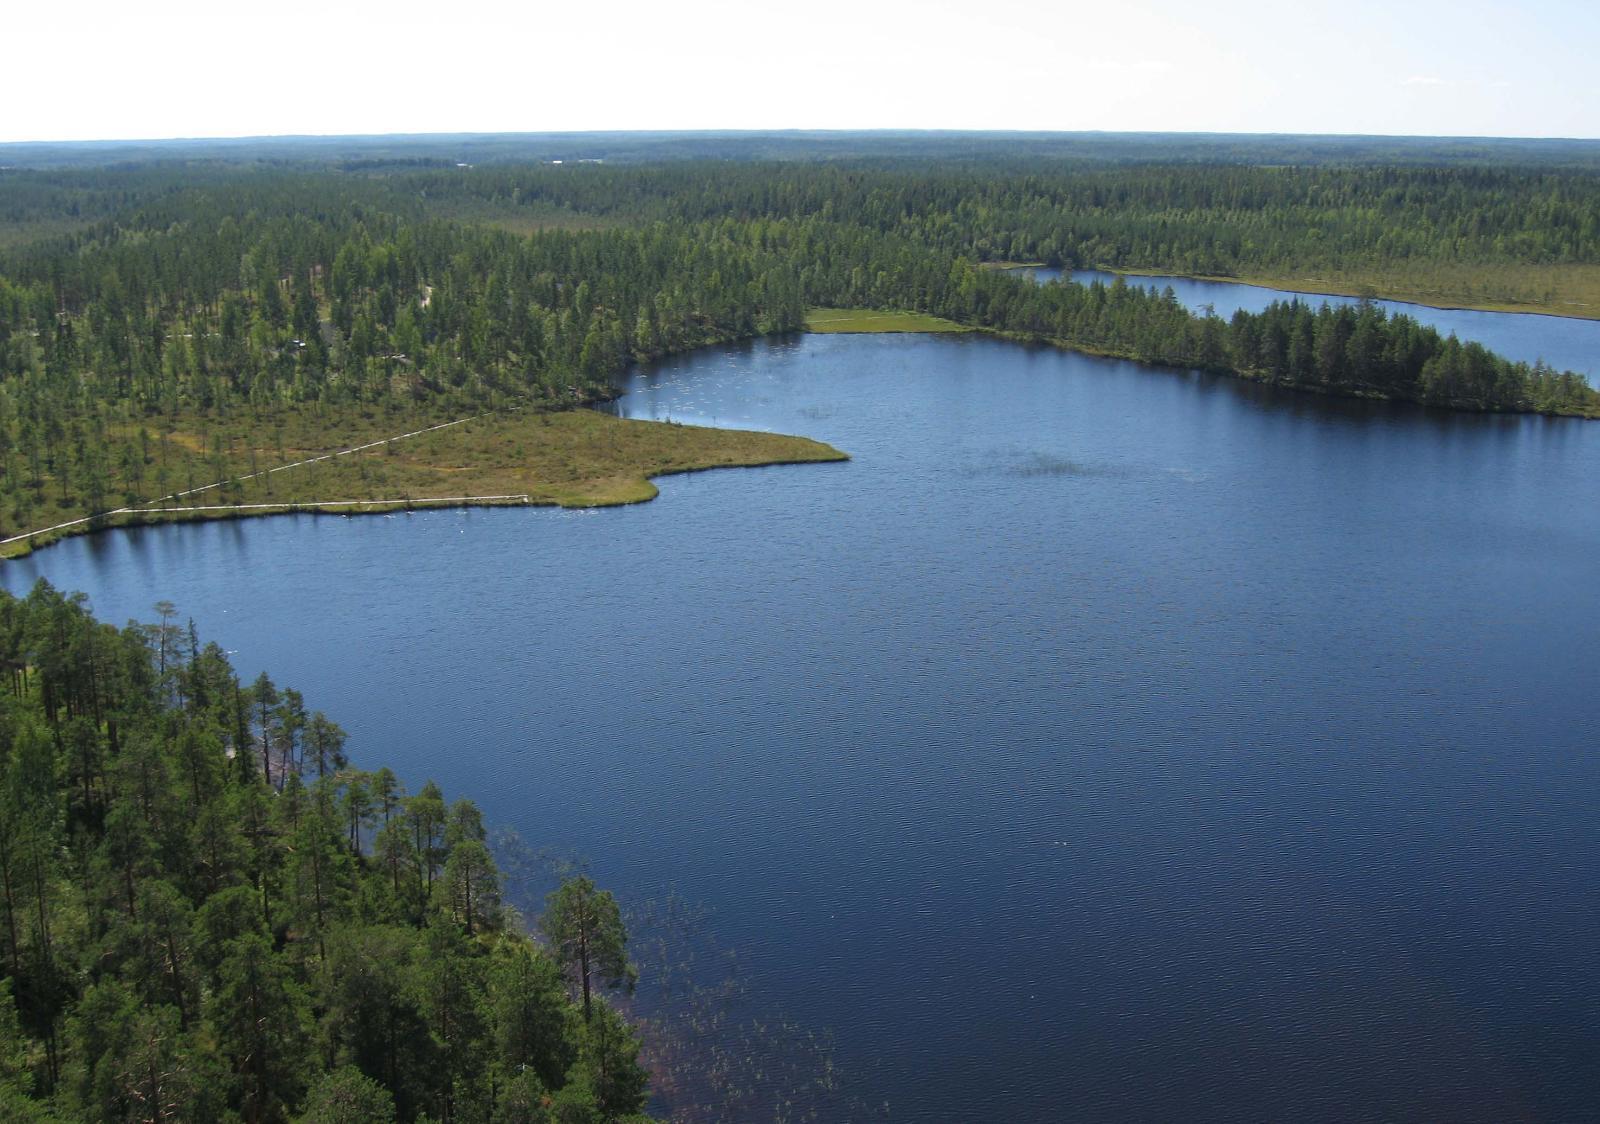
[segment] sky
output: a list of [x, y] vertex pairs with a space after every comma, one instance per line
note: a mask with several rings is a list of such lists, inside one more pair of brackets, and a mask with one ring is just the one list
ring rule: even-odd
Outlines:
[[11, 5], [2, 22], [8, 47], [0, 74], [0, 141], [377, 133], [681, 129], [882, 128], [1254, 132], [1600, 137], [1600, 3], [1546, 0], [1518, 4], [1430, 0], [1186, 0], [809, 0], [804, 5], [725, 0], [389, 0], [384, 1], [76, 0], [72, 3]]

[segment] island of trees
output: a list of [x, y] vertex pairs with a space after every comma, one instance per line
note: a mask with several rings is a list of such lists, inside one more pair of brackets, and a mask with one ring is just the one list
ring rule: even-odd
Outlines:
[[390, 770], [362, 771], [346, 761], [341, 728], [265, 675], [242, 685], [220, 648], [177, 626], [165, 604], [158, 624], [118, 628], [95, 620], [82, 601], [41, 583], [26, 598], [0, 597], [0, 921], [0, 1118], [9, 1122], [104, 1121], [371, 1124], [396, 1120], [586, 1124], [641, 1119], [647, 1090], [637, 1034], [605, 996], [632, 981], [617, 902], [584, 878], [569, 879], [550, 897], [536, 942], [505, 903], [480, 812], [465, 798], [450, 803], [431, 782], [409, 795]]

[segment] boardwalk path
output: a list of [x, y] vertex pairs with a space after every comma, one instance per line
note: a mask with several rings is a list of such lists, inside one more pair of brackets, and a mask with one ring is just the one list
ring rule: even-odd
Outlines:
[[[155, 507], [161, 500], [146, 501], [0, 539], [3, 546], [86, 525], [97, 519], [130, 514], [165, 514], [206, 511], [282, 510], [358, 506], [362, 505], [393, 506], [411, 503], [443, 504], [473, 502], [528, 502], [528, 495], [506, 495], [502, 496], [471, 496], [410, 500], [402, 499], [374, 499], [287, 503], [223, 505], [188, 505], [176, 507]], [[173, 493], [171, 498], [178, 499], [277, 473], [361, 452], [465, 423], [488, 415], [478, 414], [351, 447]]]

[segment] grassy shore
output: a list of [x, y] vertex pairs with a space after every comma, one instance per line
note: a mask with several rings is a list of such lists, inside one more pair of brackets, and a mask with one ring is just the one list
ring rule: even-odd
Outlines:
[[[254, 449], [256, 469], [221, 486], [132, 506], [136, 508], [0, 545], [0, 557], [16, 557], [60, 538], [104, 527], [254, 516], [302, 510], [347, 514], [439, 505], [537, 504], [582, 507], [638, 503], [656, 497], [653, 477], [712, 468], [839, 461], [848, 456], [828, 445], [801, 437], [621, 419], [589, 410], [521, 411], [484, 416], [354, 452], [338, 454], [283, 470], [271, 470], [292, 460], [266, 460]], [[304, 443], [295, 453], [366, 443], [351, 437], [372, 437], [359, 426], [330, 424], [323, 435], [306, 433], [308, 419], [299, 417], [295, 435]], [[166, 436], [172, 446], [205, 443], [180, 427]], [[54, 524], [84, 518], [88, 512], [69, 508], [59, 511]]]
[[820, 333], [955, 333], [971, 331], [968, 327], [946, 319], [917, 312], [898, 311], [816, 308], [807, 312], [806, 325], [808, 331]]
[[1300, 292], [1374, 297], [1440, 308], [1455, 308], [1497, 312], [1532, 313], [1583, 319], [1600, 319], [1600, 265], [1519, 265], [1493, 268], [1438, 266], [1426, 271], [1379, 270], [1356, 273], [1332, 273], [1328, 275], [1253, 275], [1230, 280]]
[[1357, 271], [1249, 272], [1231, 276], [1193, 275], [1155, 268], [1097, 267], [1109, 272], [1143, 276], [1168, 277], [1247, 284], [1312, 295], [1335, 295], [1393, 300], [1437, 308], [1539, 314], [1582, 319], [1600, 319], [1600, 265], [1576, 264], [1547, 266], [1512, 264], [1490, 267], [1430, 263], [1426, 265], [1396, 266]]

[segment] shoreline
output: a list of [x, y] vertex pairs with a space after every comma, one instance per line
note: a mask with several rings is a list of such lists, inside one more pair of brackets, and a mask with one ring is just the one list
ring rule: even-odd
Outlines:
[[[576, 509], [614, 507], [649, 502], [660, 496], [654, 479], [724, 468], [748, 468], [848, 462], [849, 454], [809, 437], [634, 419], [614, 419], [640, 425], [700, 430], [785, 443], [786, 449], [771, 456], [756, 455], [668, 464], [635, 473], [617, 472], [560, 485], [539, 481], [536, 491], [444, 496], [412, 495], [384, 498], [363, 498], [154, 507], [157, 501], [80, 518], [0, 540], [0, 562], [24, 557], [68, 538], [128, 528], [303, 514], [346, 517], [428, 509], [519, 506]], [[1262, 372], [1198, 368], [1055, 338], [956, 322], [928, 314], [902, 310], [819, 308], [809, 310], [804, 334], [979, 334], [1023, 345], [1042, 346], [1169, 371], [1199, 370], [1211, 375], [1324, 396], [1400, 402], [1451, 412], [1600, 420], [1600, 412], [1563, 412], [1488, 408], [1474, 403], [1436, 403], [1354, 387], [1334, 387], [1276, 379]], [[346, 449], [260, 470], [238, 480], [265, 478], [283, 470], [321, 463], [482, 419], [487, 415], [474, 415]], [[1234, 279], [1112, 271], [1124, 276], [1168, 277], [1250, 284]], [[236, 482], [231, 480], [199, 486], [178, 494], [200, 494]], [[1028, 263], [989, 265], [998, 269], [1038, 268]], [[592, 401], [609, 401], [618, 396], [615, 392]]]
[[[1389, 295], [1370, 286], [1365, 294], [1356, 286], [1343, 285], [1337, 282], [1318, 283], [1318, 288], [1306, 288], [1302, 279], [1273, 277], [1269, 275], [1240, 275], [1230, 276], [1184, 273], [1153, 268], [1134, 268], [1093, 265], [1079, 268], [1114, 274], [1129, 279], [1139, 278], [1183, 280], [1240, 285], [1306, 296], [1358, 298], [1365, 296], [1375, 300], [1440, 311], [1468, 311], [1545, 317], [1565, 320], [1600, 321], [1600, 309], [1593, 312], [1554, 312], [1523, 304], [1490, 303], [1437, 303], [1406, 296]], [[1004, 271], [1043, 268], [1061, 268], [1069, 280], [1073, 270], [1044, 263], [981, 263], [988, 267]]]
[[808, 311], [803, 332], [814, 334], [956, 334], [985, 330], [930, 314], [900, 309], [850, 309], [819, 306]]
[[1212, 376], [1328, 397], [1407, 403], [1427, 409], [1451, 413], [1568, 419], [1582, 422], [1600, 420], [1600, 412], [1593, 413], [1501, 409], [1463, 402], [1440, 403], [1356, 387], [1341, 387], [1277, 379], [1263, 372], [1199, 367], [1172, 361], [1162, 361], [1108, 349], [1102, 349], [1045, 336], [1036, 336], [979, 327], [973, 330], [1013, 342], [1052, 347], [1094, 357], [1133, 363], [1159, 371], [1182, 373], [1196, 371]]
[[[653, 501], [661, 494], [654, 481], [661, 478], [731, 468], [754, 468], [849, 462], [851, 455], [812, 438], [737, 430], [714, 430], [721, 433], [770, 437], [784, 441], [788, 447], [770, 457], [749, 457], [665, 466], [638, 474], [597, 477], [574, 485], [564, 494], [513, 493], [476, 496], [408, 496], [384, 499], [305, 500], [261, 503], [125, 508], [20, 535], [0, 546], [0, 563], [25, 557], [69, 538], [131, 528], [297, 515], [344, 517], [480, 507], [547, 507], [575, 510], [629, 506]], [[666, 422], [644, 422], [640, 424], [689, 428]]]
[[[1046, 336], [983, 326], [962, 324], [921, 313], [874, 314], [869, 310], [858, 310], [863, 314], [851, 319], [838, 321], [850, 326], [838, 329], [807, 329], [814, 334], [906, 334], [947, 335], [978, 334], [1019, 344], [1051, 347], [1092, 357], [1130, 362], [1159, 371], [1195, 371], [1245, 382], [1332, 397], [1411, 403], [1429, 409], [1461, 413], [1574, 419], [1580, 421], [1600, 420], [1600, 412], [1555, 411], [1532, 409], [1501, 409], [1470, 402], [1440, 403], [1356, 387], [1342, 387], [1280, 379], [1259, 371], [1243, 371], [1230, 368], [1202, 368], [1174, 360], [1166, 361]], [[921, 319], [949, 326], [932, 328], [896, 327], [876, 329], [864, 326], [880, 315]], [[852, 310], [828, 309], [830, 313], [847, 312]]]

